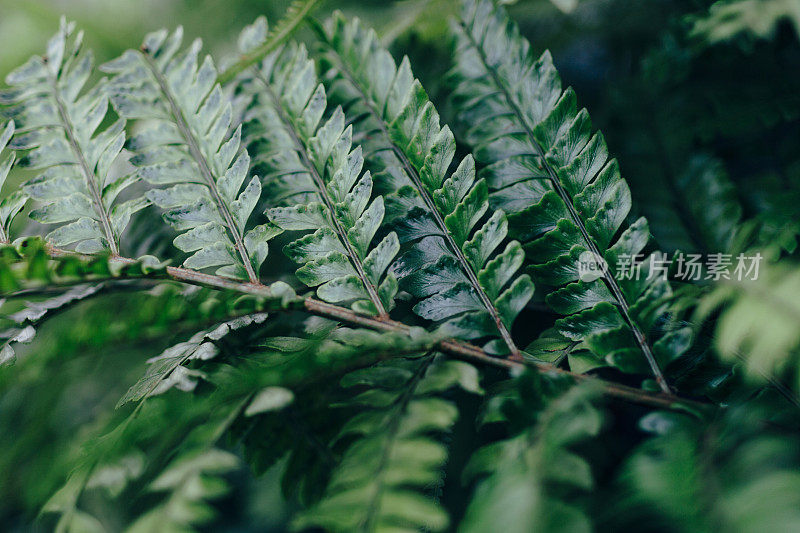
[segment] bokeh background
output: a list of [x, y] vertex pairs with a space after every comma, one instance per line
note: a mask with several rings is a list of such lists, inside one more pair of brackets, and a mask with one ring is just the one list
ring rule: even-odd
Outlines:
[[[575, 88], [581, 104], [589, 109], [595, 126], [601, 129], [631, 186], [638, 211], [650, 218], [653, 233], [664, 250], [724, 251], [730, 245], [694, 221], [703, 209], [703, 194], [730, 196], [742, 209], [731, 214], [732, 220], [759, 218], [777, 234], [796, 234], [800, 197], [800, 48], [796, 28], [798, 13], [796, 2], [739, 1], [737, 11], [709, 15], [710, 0], [518, 0], [508, 8], [538, 52], [550, 49], [565, 82]], [[99, 297], [70, 309], [41, 328], [34, 343], [20, 350], [16, 366], [0, 370], [0, 530], [23, 531], [46, 530], [46, 523], [36, 521], [40, 509], [81, 456], [81, 444], [115, 418], [114, 403], [141, 374], [146, 360], [183, 337], [181, 327], [153, 319], [163, 315], [163, 305], [191, 305], [181, 300], [119, 294]], [[113, 58], [127, 48], [137, 46], [146, 32], [182, 24], [188, 37], [201, 37], [218, 62], [233, 51], [239, 30], [262, 14], [275, 21], [286, 8], [288, 2], [267, 0], [0, 0], [0, 79], [43, 47], [63, 14], [83, 28], [99, 62]], [[447, 25], [458, 4], [452, 0], [329, 0], [315, 14], [320, 19], [336, 8], [369, 21], [398, 55], [406, 54], [445, 118], [449, 118], [445, 73], [449, 69]], [[259, 531], [283, 529], [292, 504], [282, 501], [276, 470], [257, 478], [243, 469], [234, 481], [234, 491], [217, 505], [219, 516], [211, 531]], [[125, 523], [125, 509], [105, 506], [99, 499], [92, 511], [111, 523]], [[715, 190], [695, 191], [692, 186], [704, 172], [723, 185]], [[298, 37], [310, 38], [310, 30], [303, 30]]]

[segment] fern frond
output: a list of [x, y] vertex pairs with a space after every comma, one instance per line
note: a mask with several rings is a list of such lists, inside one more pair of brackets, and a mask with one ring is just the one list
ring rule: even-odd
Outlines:
[[447, 459], [447, 448], [432, 436], [448, 432], [458, 416], [458, 411], [452, 403], [435, 395], [458, 385], [472, 392], [480, 392], [474, 368], [464, 363], [450, 361], [431, 355], [413, 359], [397, 359], [348, 374], [341, 381], [343, 387], [359, 387], [359, 392], [345, 404], [359, 412], [342, 429], [337, 439], [354, 438], [333, 475], [325, 496], [318, 504], [300, 514], [295, 521], [295, 527], [304, 528], [315, 526], [331, 531], [416, 530], [422, 528], [433, 531], [446, 529], [449, 520], [445, 511], [421, 493], [441, 484], [441, 471]]
[[741, 362], [746, 375], [756, 382], [762, 382], [771, 378], [791, 377], [793, 389], [800, 390], [800, 332], [796, 326], [800, 321], [800, 269], [795, 265], [767, 265], [761, 267], [756, 279], [734, 280], [720, 280], [712, 291], [701, 299], [696, 314], [696, 318], [706, 319], [714, 312], [721, 308], [721, 313], [716, 323], [715, 346], [722, 358], [732, 363]]
[[23, 290], [32, 291], [40, 289], [117, 279], [155, 277], [164, 276], [166, 264], [151, 256], [143, 256], [136, 260], [123, 260], [105, 255], [89, 256], [67, 254], [59, 255], [51, 255], [48, 243], [37, 237], [19, 239], [14, 245], [0, 245], [0, 295], [8, 296]]
[[327, 22], [324, 34], [329, 50], [327, 66], [333, 70], [343, 93], [351, 115], [359, 118], [359, 134], [365, 138], [378, 137], [366, 145], [385, 172], [381, 176], [384, 186], [397, 191], [390, 199], [393, 222], [402, 242], [416, 242], [416, 247], [402, 258], [396, 270], [406, 289], [421, 300], [414, 309], [421, 317], [442, 323], [449, 333], [467, 338], [500, 337], [503, 341], [490, 343], [489, 351], [520, 356], [510, 333], [514, 320], [532, 296], [533, 285], [528, 275], [518, 275], [525, 254], [517, 241], [504, 243], [508, 231], [505, 213], [499, 209], [489, 216], [487, 181], [475, 178], [475, 166], [471, 155], [464, 158], [453, 173], [447, 175], [455, 154], [455, 142], [449, 127], [440, 127], [439, 116], [418, 80], [414, 79], [407, 57], [398, 67], [389, 52], [380, 45], [375, 32], [362, 26], [358, 20], [347, 22], [340, 13]]
[[394, 304], [397, 282], [393, 273], [386, 271], [400, 248], [395, 232], [388, 233], [376, 245], [371, 244], [383, 221], [385, 209], [382, 196], [372, 199], [373, 181], [369, 171], [361, 173], [364, 160], [360, 146], [352, 149], [352, 127], [346, 126], [344, 113], [337, 107], [327, 120], [322, 120], [327, 104], [325, 89], [317, 80], [313, 63], [303, 45], [290, 45], [268, 57], [259, 69], [253, 69], [254, 90], [261, 93], [247, 116], [248, 128], [246, 135], [251, 148], [259, 153], [259, 160], [267, 169], [273, 200], [291, 204], [299, 200], [303, 203], [286, 207], [271, 207], [267, 212], [271, 222], [286, 230], [314, 231], [288, 245], [284, 251], [293, 260], [303, 265], [297, 272], [298, 278], [309, 287], [316, 287], [319, 298], [332, 303], [351, 302], [356, 311], [386, 317]]
[[148, 533], [154, 531], [189, 531], [210, 521], [214, 515], [213, 508], [206, 502], [220, 497], [228, 492], [228, 485], [222, 477], [239, 467], [239, 459], [231, 453], [215, 448], [182, 455], [172, 462], [148, 487], [149, 491], [169, 494], [162, 503], [135, 521], [126, 531], [130, 533]]
[[41, 223], [60, 225], [46, 236], [56, 246], [76, 245], [77, 252], [88, 253], [108, 251], [113, 255], [119, 254], [119, 240], [132, 214], [148, 205], [147, 199], [137, 197], [118, 203], [119, 194], [139, 180], [136, 176], [114, 168], [125, 141], [125, 121], [120, 119], [99, 133], [99, 128], [107, 116], [108, 106], [105, 80], [84, 91], [84, 87], [92, 71], [93, 61], [91, 53], [82, 53], [83, 33], [75, 34], [74, 25], [62, 19], [60, 31], [48, 42], [46, 57], [34, 56], [24, 65], [7, 76], [6, 81], [13, 88], [0, 92], [0, 103], [11, 107], [0, 108], [0, 113], [15, 119], [17, 132], [10, 146], [18, 150], [30, 150], [20, 161], [21, 166], [43, 172], [24, 186], [25, 193], [39, 203], [39, 208], [31, 212], [30, 217]]
[[253, 283], [259, 283], [258, 272], [268, 253], [267, 241], [279, 232], [270, 225], [259, 225], [247, 230], [249, 219], [261, 195], [261, 182], [255, 175], [241, 191], [249, 169], [250, 157], [241, 147], [241, 129], [229, 134], [232, 124], [232, 107], [216, 81], [217, 71], [209, 55], [198, 65], [201, 42], [197, 39], [184, 53], [179, 53], [183, 36], [180, 28], [171, 34], [164, 30], [150, 34], [145, 39], [140, 51], [129, 50], [119, 58], [102, 66], [102, 70], [115, 74], [107, 89], [117, 113], [129, 119], [147, 120], [141, 130], [129, 140], [129, 147], [138, 154], [131, 160], [146, 181], [161, 188], [149, 191], [148, 198], [165, 211], [164, 220], [181, 233], [173, 240], [176, 247], [192, 255], [183, 263], [187, 268], [200, 269], [216, 267], [218, 275], [246, 279]]
[[[578, 109], [573, 89], [563, 89], [548, 51], [537, 61], [532, 57], [529, 43], [520, 35], [518, 27], [491, 0], [465, 1], [461, 22], [453, 27], [457, 38], [456, 65], [452, 74], [456, 84], [455, 99], [463, 123], [475, 125], [465, 133], [479, 161], [487, 165], [481, 172], [492, 191], [492, 204], [509, 212], [510, 232], [522, 241], [533, 273], [543, 282], [558, 289], [546, 298], [551, 307], [565, 317], [556, 324], [562, 334], [573, 340], [585, 342], [598, 358], [624, 370], [645, 373], [649, 370], [665, 392], [670, 391], [660, 368], [682, 353], [688, 343], [689, 329], [683, 328], [664, 334], [658, 330], [672, 289], [667, 281], [649, 270], [659, 256], [652, 255], [634, 269], [633, 280], [621, 279], [617, 260], [642, 253], [650, 238], [646, 221], [640, 218], [619, 234], [631, 206], [630, 191], [619, 173], [617, 161], [610, 160], [602, 133], [593, 134], [587, 111]], [[607, 267], [598, 280], [580, 281], [577, 263], [583, 252], [589, 252], [593, 261], [604, 261]], [[648, 339], [660, 337], [653, 345]]]
[[602, 414], [592, 405], [598, 393], [589, 384], [573, 385], [570, 380], [547, 378], [527, 372], [514, 385], [516, 390], [507, 392], [503, 409], [514, 418], [513, 425], [522, 426], [521, 433], [479, 449], [472, 457], [465, 471], [468, 476], [484, 476], [475, 490], [459, 531], [478, 532], [495, 529], [512, 532], [541, 531], [592, 531], [589, 518], [579, 502], [580, 494], [592, 488], [593, 480], [589, 462], [569, 448], [597, 436], [602, 426]]
[[743, 34], [750, 34], [758, 38], [772, 38], [779, 24], [785, 20], [789, 21], [794, 27], [795, 33], [800, 34], [800, 6], [791, 0], [720, 0], [712, 4], [707, 13], [699, 16], [687, 17], [691, 23], [690, 36], [706, 44], [711, 45], [730, 40]]
[[[25, 307], [21, 310], [9, 315], [8, 319], [15, 323], [14, 327], [0, 333], [0, 366], [14, 362], [17, 358], [13, 345], [21, 343], [31, 343], [36, 333], [35, 326], [59, 312], [63, 311], [71, 306], [97, 294], [105, 288], [101, 283], [92, 285], [79, 285], [68, 289], [58, 296], [39, 302], [26, 302]], [[3, 301], [0, 299], [0, 308], [2, 308]]]
[[[29, 197], [21, 190], [16, 190], [5, 196], [0, 196], [0, 244], [10, 242], [10, 227], [13, 220], [23, 207]], [[16, 159], [16, 153], [12, 152], [4, 158], [0, 157], [0, 191], [2, 191], [3, 186]], [[11, 140], [15, 131], [15, 125], [14, 121], [10, 121], [5, 127], [0, 134], [0, 156], [1, 156]]]
[[138, 380], [118, 402], [117, 408], [131, 401], [137, 402], [163, 393], [173, 388], [177, 388], [183, 391], [192, 391], [197, 384], [197, 380], [203, 376], [201, 372], [189, 368], [187, 364], [193, 361], [204, 361], [217, 357], [219, 350], [217, 344], [227, 335], [246, 327], [263, 323], [268, 317], [264, 312], [236, 318], [204, 331], [200, 331], [184, 342], [179, 343], [165, 350], [162, 354], [148, 360], [149, 366], [144, 376]]
[[249, 39], [254, 35], [249, 28], [243, 31], [239, 41], [239, 47], [241, 56], [237, 62], [229, 67], [219, 76], [218, 81], [223, 84], [231, 81], [242, 72], [254, 66], [288, 40], [299, 26], [323, 0], [294, 0], [289, 6], [285, 14], [270, 32], [263, 17], [263, 36], [253, 40]]
[[606, 513], [607, 523], [602, 529], [622, 530], [648, 524], [652, 529], [686, 532], [730, 530], [754, 532], [767, 528], [778, 531], [791, 531], [800, 528], [800, 459], [796, 442], [789, 432], [778, 431], [763, 421], [772, 410], [747, 405], [733, 407], [712, 421], [697, 420], [675, 413], [654, 412], [640, 420], [640, 427], [651, 435], [627, 460], [619, 477], [623, 490], [615, 492], [614, 513]]

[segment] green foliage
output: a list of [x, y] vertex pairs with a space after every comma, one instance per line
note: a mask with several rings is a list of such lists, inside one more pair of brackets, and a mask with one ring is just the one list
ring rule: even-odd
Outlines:
[[467, 532], [480, 532], [497, 527], [509, 532], [542, 531], [592, 531], [592, 525], [585, 511], [576, 501], [576, 494], [592, 490], [593, 481], [590, 465], [583, 457], [571, 451], [570, 447], [597, 436], [602, 426], [602, 416], [592, 403], [597, 393], [589, 386], [575, 386], [563, 381], [545, 381], [534, 373], [519, 378], [518, 390], [513, 397], [505, 400], [503, 410], [523, 430], [509, 439], [493, 443], [476, 451], [465, 473], [486, 476], [477, 486], [460, 529]]
[[[27, 200], [27, 197], [23, 191], [17, 190], [8, 195], [4, 195], [0, 201], [0, 242], [9, 243], [10, 226], [15, 216], [23, 207]], [[10, 171], [15, 162], [15, 154], [11, 151], [0, 163], [0, 189], [2, 189]], [[13, 135], [15, 130], [15, 123], [12, 121], [5, 126], [0, 134], [0, 155], [2, 155]]]
[[[659, 331], [671, 292], [669, 283], [650, 269], [659, 256], [655, 253], [631, 269], [638, 272], [629, 280], [619, 274], [618, 262], [643, 252], [650, 238], [646, 220], [640, 219], [621, 231], [631, 206], [630, 190], [620, 175], [617, 161], [608, 159], [608, 149], [601, 133], [593, 133], [587, 110], [578, 110], [574, 90], [564, 89], [547, 51], [537, 61], [514, 23], [488, 0], [465, 3], [462, 21], [455, 29], [457, 37], [454, 98], [462, 123], [475, 125], [465, 132], [465, 139], [474, 146], [477, 159], [486, 165], [481, 174], [492, 191], [492, 205], [509, 212], [510, 233], [522, 241], [532, 272], [545, 284], [556, 287], [547, 297], [548, 305], [565, 317], [556, 322], [560, 334], [569, 339], [583, 342], [596, 357], [595, 365], [610, 364], [626, 372], [653, 373], [663, 389], [667, 387], [660, 369], [686, 350], [690, 332], [685, 328], [665, 332]], [[585, 261], [586, 252], [590, 260], [606, 267], [601, 277], [590, 281], [581, 280], [577, 261]]]
[[295, 523], [296, 527], [318, 526], [330, 531], [371, 531], [428, 529], [434, 531], [444, 530], [448, 524], [447, 515], [431, 501], [418, 493], [421, 488], [429, 491], [441, 483], [441, 469], [447, 458], [446, 448], [430, 436], [448, 432], [458, 415], [455, 405], [434, 395], [455, 386], [460, 386], [471, 392], [480, 392], [476, 371], [469, 365], [428, 354], [418, 359], [400, 359], [348, 374], [342, 380], [341, 385], [361, 391], [346, 402], [345, 406], [357, 409], [357, 414], [346, 423], [334, 441], [353, 439], [332, 476], [325, 495], [321, 501], [299, 516]]
[[698, 318], [703, 319], [719, 308], [723, 307], [715, 327], [715, 344], [720, 354], [729, 361], [742, 361], [745, 373], [757, 382], [772, 378], [788, 378], [796, 391], [800, 385], [800, 368], [798, 364], [800, 337], [797, 326], [800, 315], [800, 270], [795, 266], [782, 265], [769, 267], [759, 272], [759, 280], [739, 282], [733, 280], [720, 284], [700, 302], [697, 311]]
[[[0, 365], [0, 404], [0, 468], [9, 475], [0, 488], [0, 517], [12, 530], [101, 531], [287, 530], [362, 531], [590, 531], [596, 528], [661, 531], [797, 529], [798, 347], [797, 206], [800, 178], [795, 139], [800, 129], [791, 65], [800, 64], [800, 45], [781, 30], [749, 45], [698, 44], [698, 26], [717, 36], [732, 31], [715, 17], [739, 1], [713, 6], [711, 18], [689, 30], [685, 5], [669, 0], [670, 28], [626, 35], [643, 10], [626, 0], [540, 3], [509, 7], [519, 26], [492, 0], [466, 0], [451, 28], [454, 50], [444, 51], [444, 19], [456, 5], [426, 1], [361, 7], [366, 19], [382, 11], [390, 28], [380, 33], [338, 11], [296, 42], [289, 40], [320, 1], [297, 1], [271, 30], [263, 16], [240, 34], [238, 55], [219, 72], [198, 41], [184, 47], [182, 29], [150, 33], [139, 50], [129, 50], [96, 72], [74, 24], [64, 22], [46, 50], [11, 74], [0, 98]], [[762, 255], [758, 279], [677, 279], [675, 265], [662, 277], [655, 243], [669, 251]], [[745, 66], [764, 76], [744, 97], [725, 87]], [[609, 140], [596, 130], [561, 75], [581, 89]], [[623, 7], [631, 15], [619, 30], [604, 27]], [[535, 34], [555, 52], [538, 53], [522, 33]], [[603, 53], [575, 59], [574, 45]], [[630, 190], [618, 167], [632, 168]], [[270, 242], [285, 252], [268, 255]]]
[[150, 190], [146, 196], [155, 204], [165, 210], [164, 219], [180, 233], [174, 240], [175, 247], [192, 255], [183, 262], [186, 267], [197, 269], [216, 267], [219, 275], [258, 281], [258, 272], [268, 253], [267, 241], [277, 233], [271, 225], [261, 224], [246, 230], [251, 215], [261, 195], [261, 181], [254, 175], [242, 189], [250, 164], [250, 158], [246, 151], [240, 151], [241, 130], [228, 134], [232, 124], [232, 108], [216, 82], [217, 72], [210, 55], [198, 66], [201, 43], [198, 39], [184, 52], [179, 53], [183, 36], [180, 28], [171, 34], [165, 30], [147, 35], [140, 51], [129, 50], [123, 56], [103, 66], [103, 70], [115, 74], [108, 89], [114, 108], [120, 115], [129, 119], [147, 120], [147, 125], [127, 142], [137, 154], [132, 160], [141, 176], [149, 183], [162, 188]]
[[791, 0], [768, 0], [764, 1], [748, 0], [720, 0], [712, 5], [706, 15], [693, 18], [690, 35], [710, 44], [714, 44], [723, 41], [729, 40], [742, 34], [751, 34], [756, 37], [763, 38], [773, 37], [777, 25], [785, 19], [791, 22], [796, 32], [800, 33], [800, 5]]
[[[314, 66], [303, 46], [292, 45], [267, 57], [260, 69], [254, 72], [253, 91], [261, 93], [246, 116], [249, 120], [247, 135], [263, 158], [266, 175], [271, 179], [271, 196], [289, 207], [272, 207], [266, 212], [273, 224], [285, 230], [310, 232], [285, 247], [285, 254], [302, 266], [297, 272], [298, 280], [315, 289], [319, 298], [332, 303], [351, 302], [354, 309], [369, 314], [385, 315], [392, 307], [397, 288], [396, 277], [386, 271], [400, 248], [397, 236], [393, 231], [372, 245], [384, 217], [385, 209], [382, 196], [372, 199], [373, 180], [368, 170], [362, 174], [363, 158], [361, 147], [352, 148], [352, 128], [347, 126], [342, 109], [335, 109], [327, 120], [321, 120], [327, 106], [324, 87], [315, 79]], [[263, 29], [254, 28], [249, 32], [265, 34]], [[298, 199], [304, 203], [291, 206]]]
[[620, 480], [627, 490], [621, 494], [620, 509], [626, 511], [608, 517], [615, 527], [631, 527], [646, 522], [661, 531], [688, 532], [718, 531], [722, 529], [734, 531], [760, 531], [764, 528], [787, 531], [796, 529], [800, 524], [800, 477], [797, 470], [799, 457], [795, 443], [779, 431], [764, 428], [758, 417], [764, 414], [763, 404], [734, 409], [710, 423], [701, 423], [681, 414], [654, 412], [642, 419], [641, 427], [653, 435], [633, 453], [622, 470]]
[[514, 320], [533, 295], [533, 285], [528, 275], [518, 275], [524, 255], [518, 241], [504, 242], [508, 232], [505, 214], [500, 209], [489, 215], [488, 189], [484, 180], [476, 180], [473, 157], [466, 156], [448, 176], [455, 154], [455, 140], [449, 128], [440, 126], [439, 115], [418, 80], [414, 77], [407, 57], [398, 67], [388, 51], [381, 46], [374, 31], [364, 28], [357, 19], [349, 22], [337, 14], [326, 25], [324, 36], [329, 48], [326, 65], [336, 71], [334, 88], [345, 94], [338, 97], [349, 105], [348, 112], [362, 119], [356, 124], [368, 150], [367, 157], [374, 159], [385, 187], [389, 187], [390, 217], [402, 242], [414, 242], [415, 246], [405, 254], [395, 269], [406, 290], [421, 300], [413, 309], [422, 317], [442, 324], [446, 333], [469, 339], [491, 336], [503, 338], [486, 346], [493, 353], [511, 353], [518, 357], [518, 351], [509, 333]]
[[[62, 20], [60, 32], [49, 41], [46, 56], [34, 56], [24, 65], [8, 75], [6, 82], [13, 87], [0, 93], [0, 103], [11, 105], [4, 109], [4, 114], [14, 119], [19, 134], [15, 136], [11, 146], [19, 150], [30, 150], [20, 162], [22, 166], [42, 172], [39, 176], [28, 182], [24, 188], [25, 193], [39, 203], [37, 208], [30, 215], [36, 222], [60, 225], [46, 236], [55, 246], [74, 245], [77, 252], [94, 253], [107, 250], [114, 254], [119, 252], [119, 239], [133, 213], [147, 206], [147, 201], [139, 197], [116, 203], [121, 193], [140, 178], [114, 166], [125, 141], [125, 120], [118, 120], [98, 133], [108, 113], [108, 99], [104, 81], [86, 90], [85, 85], [92, 73], [93, 61], [91, 53], [82, 53], [83, 33], [75, 34], [74, 24]], [[14, 202], [11, 197], [4, 202]]]

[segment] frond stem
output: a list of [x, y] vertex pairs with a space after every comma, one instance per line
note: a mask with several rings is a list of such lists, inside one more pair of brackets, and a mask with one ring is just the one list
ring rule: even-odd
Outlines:
[[[521, 371], [527, 366], [534, 366], [542, 372], [552, 375], [567, 375], [578, 381], [589, 381], [599, 384], [606, 396], [637, 404], [664, 409], [681, 409], [684, 405], [697, 409], [707, 409], [710, 404], [680, 397], [670, 393], [655, 393], [604, 380], [590, 375], [574, 373], [554, 366], [549, 363], [534, 360], [514, 361], [493, 356], [478, 347], [466, 342], [454, 339], [443, 339], [437, 343], [436, 348], [454, 358], [478, 364], [484, 364], [516, 373]], [[340, 321], [378, 331], [412, 334], [412, 327], [400, 322], [360, 314], [348, 309], [309, 297], [299, 297], [284, 306], [283, 310], [304, 310], [313, 315]], [[178, 267], [167, 267], [165, 272], [168, 278], [185, 283], [269, 298], [276, 297], [267, 285], [242, 282]], [[92, 258], [93, 256], [55, 248], [51, 248], [50, 252], [53, 257], [74, 256]], [[134, 259], [119, 257], [113, 259], [125, 263], [136, 263]]]
[[293, 34], [306, 17], [322, 0], [308, 0], [295, 12], [290, 14], [279, 23], [277, 32], [269, 36], [267, 40], [261, 45], [252, 51], [242, 55], [238, 61], [223, 71], [217, 78], [217, 83], [224, 84], [231, 81], [240, 73], [259, 62], [263, 58], [274, 50]]

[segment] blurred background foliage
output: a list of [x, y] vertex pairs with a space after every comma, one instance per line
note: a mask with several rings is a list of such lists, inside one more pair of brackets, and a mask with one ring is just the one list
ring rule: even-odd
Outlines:
[[[521, 0], [505, 3], [538, 53], [549, 48], [565, 83], [572, 85], [609, 144], [631, 186], [637, 208], [650, 219], [654, 235], [665, 251], [733, 251], [740, 245], [724, 230], [713, 232], [703, 219], [719, 219], [719, 213], [705, 213], [702, 194], [709, 194], [731, 225], [757, 220], [751, 240], [780, 243], [780, 254], [793, 255], [800, 212], [800, 45], [800, 2], [789, 0], [731, 0], [714, 5], [705, 0]], [[110, 294], [74, 305], [41, 328], [34, 345], [19, 349], [17, 365], [0, 371], [0, 529], [15, 531], [47, 530], [47, 523], [35, 522], [38, 512], [80, 458], [82, 445], [120, 421], [115, 402], [142, 372], [146, 360], [208, 322], [208, 316], [192, 311], [193, 296], [172, 294], [173, 288], [154, 288], [157, 294]], [[41, 50], [63, 14], [83, 29], [100, 63], [139, 43], [146, 31], [183, 25], [189, 37], [201, 37], [218, 63], [233, 52], [239, 30], [262, 14], [276, 21], [289, 2], [261, 0], [0, 0], [0, 77]], [[449, 68], [448, 17], [456, 12], [457, 2], [449, 0], [328, 0], [315, 14], [320, 20], [337, 8], [372, 25], [397, 54], [406, 54], [445, 118], [450, 119], [445, 73]], [[217, 519], [209, 528], [215, 531], [259, 531], [284, 529], [293, 503], [281, 500], [278, 467], [257, 478], [242, 466], [231, 477], [234, 492], [216, 504]], [[664, 498], [657, 487], [641, 488], [636, 468], [666, 468], [658, 462], [658, 449], [675, 452], [685, 435], [662, 436], [629, 462], [622, 482], [637, 491], [641, 500]], [[174, 412], [144, 411], [137, 424], [142, 428], [174, 419], [178, 432], [192, 423], [193, 407], [169, 403]], [[453, 461], [456, 469], [474, 442], [474, 427], [457, 427]], [[113, 525], [126, 523], [131, 509], [105, 506], [99, 497], [91, 511]], [[618, 483], [613, 477], [623, 452], [617, 450], [596, 471], [599, 485]], [[114, 478], [126, 475], [124, 468], [108, 472], [106, 487], [113, 492]], [[600, 456], [623, 438], [618, 435], [593, 451]], [[607, 517], [609, 525], [630, 526], [625, 517]], [[444, 502], [464, 501], [445, 490]]]

